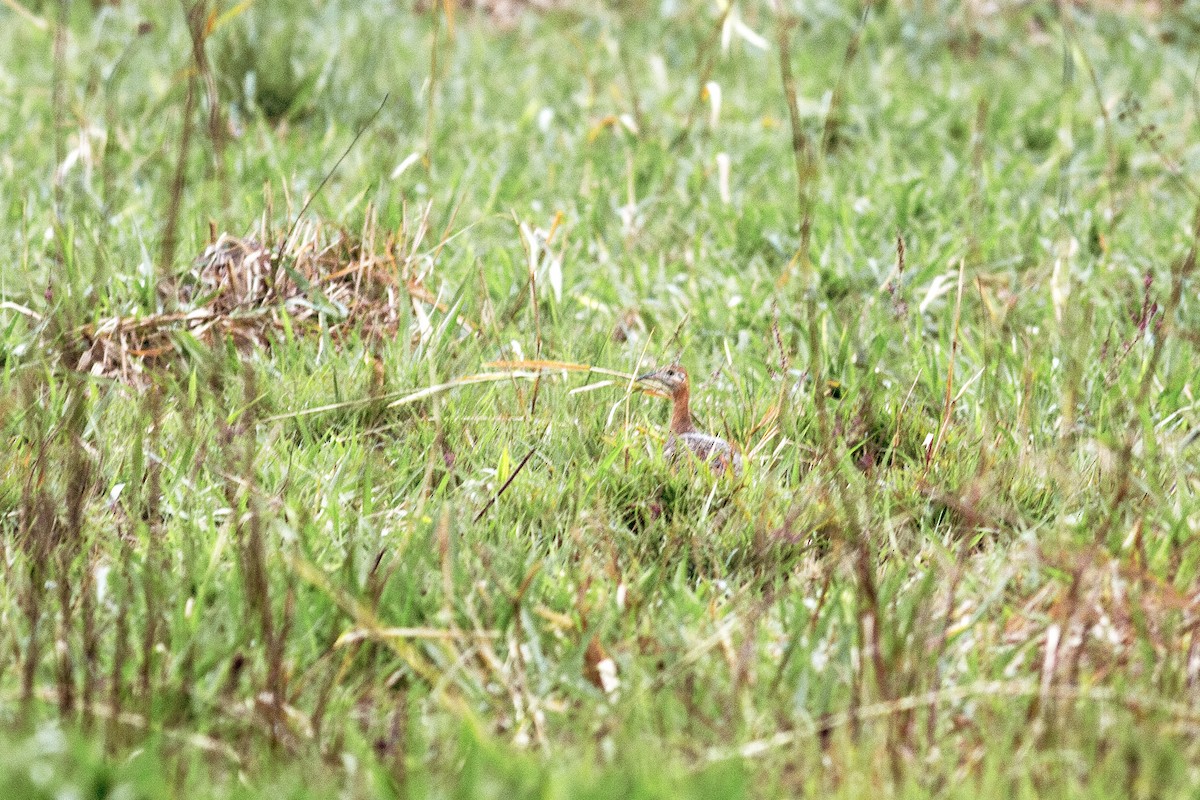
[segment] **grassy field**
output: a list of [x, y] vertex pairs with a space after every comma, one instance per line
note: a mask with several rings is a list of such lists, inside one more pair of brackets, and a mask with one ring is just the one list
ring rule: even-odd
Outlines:
[[[0, 548], [0, 780], [5, 797], [269, 798], [1193, 797], [1200, 788], [1200, 418], [1196, 257], [1200, 176], [1199, 14], [1194, 4], [1126, 7], [928, 1], [570, 5], [534, 13], [415, 12], [383, 0], [103, 5], [63, 2], [0, 4]], [[662, 457], [668, 402], [633, 389], [629, 377], [677, 358], [691, 373], [695, 416], [747, 457], [740, 479]]]

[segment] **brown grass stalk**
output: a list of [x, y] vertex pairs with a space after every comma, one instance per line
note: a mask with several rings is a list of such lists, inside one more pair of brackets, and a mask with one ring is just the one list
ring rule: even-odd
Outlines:
[[797, 89], [791, 62], [791, 48], [790, 31], [797, 24], [793, 16], [786, 12], [782, 0], [775, 0], [776, 23], [782, 84], [788, 108], [794, 166], [797, 178], [797, 208], [800, 227], [800, 243], [796, 253], [778, 282], [781, 287], [789, 281], [793, 264], [799, 264], [803, 275], [807, 278], [811, 267], [809, 259], [812, 217], [812, 207], [811, 192], [817, 176], [818, 162], [803, 126], [799, 110]]
[[43, 386], [31, 376], [27, 376], [22, 385], [26, 415], [24, 440], [35, 450], [21, 489], [17, 546], [24, 563], [24, 579], [19, 585], [17, 601], [24, 617], [27, 630], [27, 644], [22, 655], [20, 706], [17, 720], [19, 728], [26, 726], [32, 719], [32, 705], [35, 698], [37, 670], [41, 659], [43, 602], [48, 563], [51, 554], [55, 509], [46, 486], [48, 453], [51, 435], [43, 413]]
[[516, 467], [508, 478], [495, 494], [492, 495], [482, 509], [474, 517], [473, 522], [478, 522], [483, 517], [499, 498], [509, 487], [538, 450], [536, 446], [529, 450]]
[[732, 2], [724, 5], [709, 35], [698, 50], [691, 73], [697, 75], [696, 90], [680, 130], [669, 144], [668, 151], [674, 151], [681, 147], [690, 137], [696, 120], [704, 105], [706, 94], [706, 85], [710, 80], [717, 61], [717, 48], [727, 19], [734, 7]]
[[798, 264], [806, 279], [802, 288], [806, 288], [811, 269], [810, 256], [814, 194], [822, 163], [838, 139], [840, 108], [844, 100], [847, 76], [861, 46], [862, 35], [873, 6], [872, 0], [865, 3], [860, 20], [847, 43], [841, 67], [822, 126], [820, 145], [816, 152], [806, 133], [800, 116], [795, 76], [792, 68], [791, 31], [797, 24], [794, 15], [787, 11], [783, 0], [774, 0], [774, 6], [782, 83], [788, 110], [794, 166], [797, 178], [797, 207], [800, 235], [799, 247], [777, 283], [780, 288], [790, 281], [792, 269]]
[[189, 34], [195, 71], [204, 85], [208, 113], [207, 132], [213, 151], [214, 166], [221, 197], [222, 209], [228, 208], [230, 198], [224, 155], [224, 145], [227, 138], [227, 132], [221, 113], [221, 105], [216, 79], [207, 55], [206, 46], [208, 37], [214, 28], [213, 23], [214, 10], [210, 12], [207, 8], [207, 0], [195, 6], [204, 12], [202, 26], [194, 26], [189, 12]]
[[1094, 541], [1103, 548], [1115, 526], [1133, 487], [1132, 469], [1133, 453], [1144, 410], [1148, 413], [1147, 405], [1166, 343], [1174, 331], [1176, 314], [1182, 300], [1185, 282], [1195, 272], [1200, 244], [1200, 205], [1198, 205], [1193, 218], [1192, 244], [1185, 258], [1173, 265], [1171, 272], [1171, 291], [1162, 309], [1161, 324], [1154, 339], [1150, 356], [1146, 364], [1128, 417], [1126, 437], [1119, 451], [1115, 473], [1117, 477], [1116, 487], [1109, 502], [1109, 508], [1102, 523], [1096, 528]]
[[[64, 719], [70, 719], [74, 715], [76, 698], [75, 673], [76, 669], [70, 642], [75, 638], [75, 598], [72, 575], [84, 549], [83, 505], [92, 492], [92, 472], [90, 460], [82, 444], [87, 421], [86, 388], [79, 382], [69, 400], [60, 434], [67, 448], [65, 471], [66, 482], [65, 495], [66, 516], [55, 539], [55, 579], [58, 589], [59, 607], [58, 688], [60, 712]], [[83, 563], [80, 570], [87, 574], [90, 565]], [[83, 681], [90, 682], [90, 673], [84, 673]]]
[[[65, 159], [63, 136], [68, 124], [66, 102], [66, 50], [70, 9], [70, 0], [57, 0], [57, 17], [54, 28], [53, 45], [52, 107], [55, 128], [53, 140], [55, 165], [56, 171]], [[65, 222], [64, 195], [63, 180], [56, 177], [53, 184], [54, 210], [56, 222]]]
[[145, 569], [141, 579], [145, 618], [139, 666], [139, 695], [145, 717], [150, 720], [153, 706], [154, 686], [153, 675], [162, 614], [160, 607], [159, 576], [163, 574], [164, 559], [161, 542], [161, 461], [158, 457], [163, 409], [161, 387], [157, 386], [148, 394], [146, 419], [148, 423], [144, 449], [149, 455], [146, 471], [146, 488], [142, 504], [143, 518], [146, 522]]
[[[175, 257], [177, 248], [178, 228], [183, 196], [187, 181], [187, 164], [192, 140], [196, 102], [196, 70], [187, 69], [185, 98], [181, 130], [167, 208], [159, 259], [160, 294], [169, 297], [173, 295]], [[208, 0], [198, 0], [189, 7], [184, 7], [186, 21], [191, 40], [203, 42], [208, 16]]]
[[956, 402], [954, 379], [957, 356], [960, 345], [960, 332], [961, 310], [964, 283], [965, 259], [960, 259], [959, 264], [957, 289], [950, 350], [947, 361], [947, 375], [945, 384], [943, 409], [936, 439], [926, 453], [925, 466], [926, 474], [931, 467], [944, 441], [949, 428]]
[[259, 396], [254, 371], [249, 364], [242, 363], [244, 410], [236, 425], [223, 425], [222, 438], [226, 441], [229, 459], [225, 473], [225, 495], [229, 507], [236, 510], [234, 533], [243, 594], [261, 639], [266, 667], [263, 692], [258, 695], [258, 707], [265, 713], [271, 746], [279, 746], [285, 733], [286, 673], [283, 662], [286, 635], [289, 622], [286, 609], [282, 623], [276, 619], [270, 591], [270, 571], [263, 517], [257, 487], [254, 400]]
[[834, 86], [823, 127], [821, 142], [821, 155], [822, 161], [837, 142], [840, 123], [839, 113], [844, 100], [847, 76], [861, 45], [862, 36], [873, 7], [873, 0], [867, 0], [863, 6], [859, 22], [848, 41], [839, 74]]

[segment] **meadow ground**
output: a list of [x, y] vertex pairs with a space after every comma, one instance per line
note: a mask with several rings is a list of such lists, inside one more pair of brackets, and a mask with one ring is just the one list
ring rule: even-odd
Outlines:
[[[897, 2], [571, 4], [529, 12], [406, 9], [403, 3], [300, 0], [289, 4], [11, 3], [0, 4], [0, 549], [0, 783], [5, 797], [1192, 797], [1200, 785], [1200, 553], [1197, 242], [1200, 16], [1195, 5]], [[677, 357], [691, 371], [696, 417], [747, 456], [741, 480], [663, 462], [664, 400], [631, 390], [629, 375]]]

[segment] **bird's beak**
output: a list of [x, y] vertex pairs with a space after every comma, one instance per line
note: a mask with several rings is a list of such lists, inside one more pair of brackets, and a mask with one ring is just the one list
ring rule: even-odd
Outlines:
[[646, 386], [646, 390], [652, 394], [663, 397], [670, 397], [671, 393], [669, 388], [664, 382], [661, 376], [662, 370], [656, 370], [637, 377], [635, 382]]

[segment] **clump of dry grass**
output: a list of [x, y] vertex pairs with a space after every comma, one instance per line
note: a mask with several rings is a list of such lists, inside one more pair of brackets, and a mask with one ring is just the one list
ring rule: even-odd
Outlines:
[[[426, 284], [435, 258], [419, 252], [430, 214], [426, 207], [411, 235], [404, 229], [383, 234], [372, 216], [358, 236], [318, 221], [305, 223], [287, 239], [274, 238], [265, 226], [244, 237], [214, 231], [206, 248], [188, 269], [165, 304], [172, 310], [138, 316], [110, 316], [77, 328], [81, 355], [72, 368], [144, 387], [150, 374], [185, 357], [190, 344], [198, 341], [207, 345], [230, 339], [241, 350], [270, 347], [275, 339], [289, 330], [300, 336], [324, 333], [337, 344], [353, 331], [369, 339], [394, 338], [409, 317], [427, 318], [425, 307], [449, 310]], [[410, 316], [404, 304], [418, 306]]]

